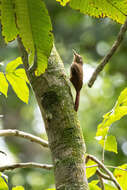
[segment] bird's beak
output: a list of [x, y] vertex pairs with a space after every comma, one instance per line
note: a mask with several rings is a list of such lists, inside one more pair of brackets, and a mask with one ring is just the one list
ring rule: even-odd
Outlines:
[[73, 48], [72, 51], [73, 49], [73, 53], [76, 57], [77, 55], [77, 54], [75, 50]]

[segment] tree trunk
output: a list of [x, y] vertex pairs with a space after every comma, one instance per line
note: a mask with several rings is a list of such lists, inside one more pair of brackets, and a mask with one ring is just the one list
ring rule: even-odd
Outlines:
[[88, 190], [88, 186], [85, 171], [85, 144], [83, 138], [82, 132], [77, 118], [77, 114], [74, 110], [74, 105], [72, 95], [70, 89], [68, 80], [65, 73], [63, 64], [54, 46], [48, 63], [48, 67], [45, 73], [38, 77], [33, 74], [35, 73], [28, 70], [28, 57], [26, 52], [20, 40], [19, 39], [19, 44], [21, 51], [25, 69], [34, 92], [44, 120], [50, 148], [52, 156], [54, 167], [55, 180], [56, 190]]

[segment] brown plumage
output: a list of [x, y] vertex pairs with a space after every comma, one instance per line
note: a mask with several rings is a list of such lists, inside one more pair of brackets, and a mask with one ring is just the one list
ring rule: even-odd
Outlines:
[[74, 54], [74, 59], [70, 69], [70, 80], [75, 88], [76, 92], [75, 107], [74, 106], [75, 110], [76, 111], [77, 111], [79, 106], [80, 92], [81, 89], [83, 84], [83, 61], [81, 56], [74, 51], [73, 50]]

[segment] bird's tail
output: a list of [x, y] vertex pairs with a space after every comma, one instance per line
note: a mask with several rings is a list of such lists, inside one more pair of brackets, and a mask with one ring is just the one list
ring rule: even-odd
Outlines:
[[75, 106], [75, 108], [74, 106], [76, 113], [78, 110], [80, 97], [80, 91], [77, 91], [76, 93]]

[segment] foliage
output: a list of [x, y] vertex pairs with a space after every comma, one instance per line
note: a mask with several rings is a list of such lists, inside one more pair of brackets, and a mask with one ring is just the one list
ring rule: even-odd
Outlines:
[[21, 186], [15, 186], [17, 187], [13, 187], [12, 190], [23, 190], [25, 189]]
[[22, 68], [16, 68], [18, 67], [22, 64], [23, 64], [21, 59], [20, 57], [16, 59], [17, 60], [11, 61], [11, 62], [7, 64], [5, 72], [6, 73], [0, 72], [0, 82], [1, 80], [0, 88], [0, 92], [2, 92], [7, 98], [8, 86], [8, 82], [10, 83], [12, 87], [16, 94], [23, 102], [28, 103], [29, 95], [29, 89], [26, 83], [30, 83], [29, 82], [26, 75], [25, 70]]
[[8, 83], [3, 72], [0, 72], [0, 82], [1, 80], [0, 88], [0, 92], [2, 92], [7, 98], [8, 87]]
[[99, 143], [105, 150], [110, 151], [117, 153], [118, 153], [117, 150], [117, 142], [115, 136], [106, 136], [105, 139], [101, 139], [99, 142]]
[[101, 190], [97, 185], [99, 181], [98, 180], [94, 180], [90, 182], [89, 185], [89, 189], [92, 190]]
[[61, 5], [64, 6], [71, 0], [55, 0], [59, 2], [60, 2]]
[[[123, 164], [125, 165], [118, 166], [114, 171], [114, 175], [121, 186], [123, 190], [126, 190], [127, 188], [127, 164]], [[125, 170], [122, 170], [123, 169]]]
[[[96, 138], [102, 146], [104, 150], [112, 151], [113, 152], [117, 153], [117, 144], [116, 140], [114, 136], [108, 136], [108, 133], [110, 128], [113, 123], [119, 120], [124, 116], [127, 114], [127, 88], [125, 88], [121, 93], [114, 107], [111, 111], [104, 115], [104, 119], [101, 124], [99, 124], [97, 129]], [[123, 190], [126, 190], [127, 184], [126, 185], [127, 177], [127, 164], [124, 164], [124, 165], [116, 167], [116, 168], [113, 173], [115, 177], [119, 183]], [[86, 166], [87, 166], [86, 172], [87, 178], [89, 178], [96, 174], [96, 171], [97, 167], [95, 167], [96, 163], [95, 162], [90, 160], [87, 164]], [[89, 186], [90, 190], [95, 189], [99, 190], [100, 189], [97, 184], [99, 182], [95, 183], [93, 181], [89, 183]], [[108, 190], [112, 189], [116, 190], [118, 188], [113, 187], [109, 184], [105, 184], [105, 189]], [[89, 166], [91, 166], [91, 167], [87, 167]]]
[[[8, 177], [5, 175], [1, 173], [0, 174], [0, 190], [9, 190], [8, 185]], [[15, 186], [17, 187], [13, 187], [12, 190], [23, 190], [25, 189], [21, 186]]]
[[[36, 51], [37, 57], [37, 65], [36, 74], [38, 75], [42, 74], [45, 70], [47, 66], [48, 57], [49, 57], [52, 47], [53, 41], [52, 28], [50, 18], [48, 14], [48, 12], [43, 1], [39, 0], [38, 1], [30, 0], [13, 0], [15, 1], [10, 0], [8, 1], [2, 0], [1, 11], [1, 22], [3, 26], [2, 33], [5, 38], [5, 41], [8, 42], [14, 39], [19, 35], [22, 40], [23, 44], [27, 51], [29, 55], [29, 63], [30, 65], [34, 64], [34, 56]], [[8, 18], [8, 20], [5, 19]]]
[[5, 174], [0, 173], [0, 190], [8, 190], [8, 184], [7, 186], [8, 180], [7, 176], [3, 175]]
[[[47, 66], [47, 62], [52, 48], [53, 41], [51, 21], [46, 8], [44, 2], [40, 0], [36, 1], [32, 0], [32, 1], [28, 0], [20, 1], [16, 0], [12, 1], [13, 0], [6, 1], [2, 0], [0, 8], [1, 10], [1, 22], [3, 27], [2, 32], [3, 36], [5, 37], [5, 41], [8, 42], [13, 40], [19, 35], [22, 40], [23, 44], [27, 51], [29, 55], [29, 64], [31, 65], [35, 64], [34, 61], [34, 57], [37, 56], [37, 68], [35, 72], [37, 76], [38, 75], [42, 74], [45, 70]], [[93, 1], [89, 0], [85, 1], [69, 0], [58, 0], [64, 7], [69, 1], [71, 8], [80, 10], [83, 13], [91, 15], [89, 16], [103, 17], [107, 16], [110, 17], [118, 22], [123, 23], [125, 19], [126, 10], [126, 0], [119, 3], [114, 0], [112, 3], [106, 0], [102, 3], [101, 1]], [[1, 73], [1, 77], [5, 84], [5, 89], [0, 88], [3, 93], [7, 96], [8, 83], [7, 84], [3, 74]], [[16, 82], [13, 87], [17, 94], [20, 99], [24, 101], [20, 94], [17, 91]], [[13, 77], [7, 76], [11, 84], [15, 81], [20, 82], [16, 77], [16, 80], [11, 79], [14, 78], [14, 74]], [[9, 18], [7, 22], [6, 18]], [[25, 84], [21, 87], [25, 86]], [[11, 27], [11, 32], [10, 30]], [[28, 89], [27, 92], [28, 94]]]
[[107, 136], [110, 128], [113, 123], [119, 120], [124, 116], [127, 115], [127, 88], [125, 88], [121, 93], [115, 105], [112, 110], [103, 116], [104, 119], [103, 119], [102, 123], [99, 124], [97, 129], [96, 138], [98, 141], [102, 146], [105, 150], [112, 151], [116, 153], [117, 153], [117, 144], [116, 140], [114, 136]]
[[13, 40], [17, 37], [18, 33], [18, 30], [16, 26], [15, 19], [15, 14], [12, 2], [12, 0], [4, 1], [6, 0], [1, 0], [1, 23], [3, 27], [3, 36], [5, 36], [5, 42], [8, 43], [8, 42]]
[[[127, 11], [127, 0], [118, 1], [118, 0], [109, 1], [107, 0], [95, 0], [97, 1], [91, 0], [70, 0], [69, 3], [70, 7], [74, 9], [78, 10], [82, 13], [99, 18], [102, 17], [102, 18], [107, 17], [108, 17], [120, 23], [124, 23], [126, 17]], [[67, 0], [59, 0], [61, 4], [61, 5], [65, 6], [68, 2]]]
[[[95, 167], [94, 165], [96, 165], [96, 163], [93, 161], [90, 160], [87, 162], [86, 167], [91, 166], [91, 167], [88, 168], [86, 168], [86, 176], [87, 176], [87, 180], [89, 178], [92, 176], [96, 173], [96, 169], [97, 169], [97, 167]], [[93, 167], [92, 167], [93, 166]]]
[[118, 189], [113, 186], [108, 184], [107, 184], [105, 184], [105, 190], [116, 190]]

